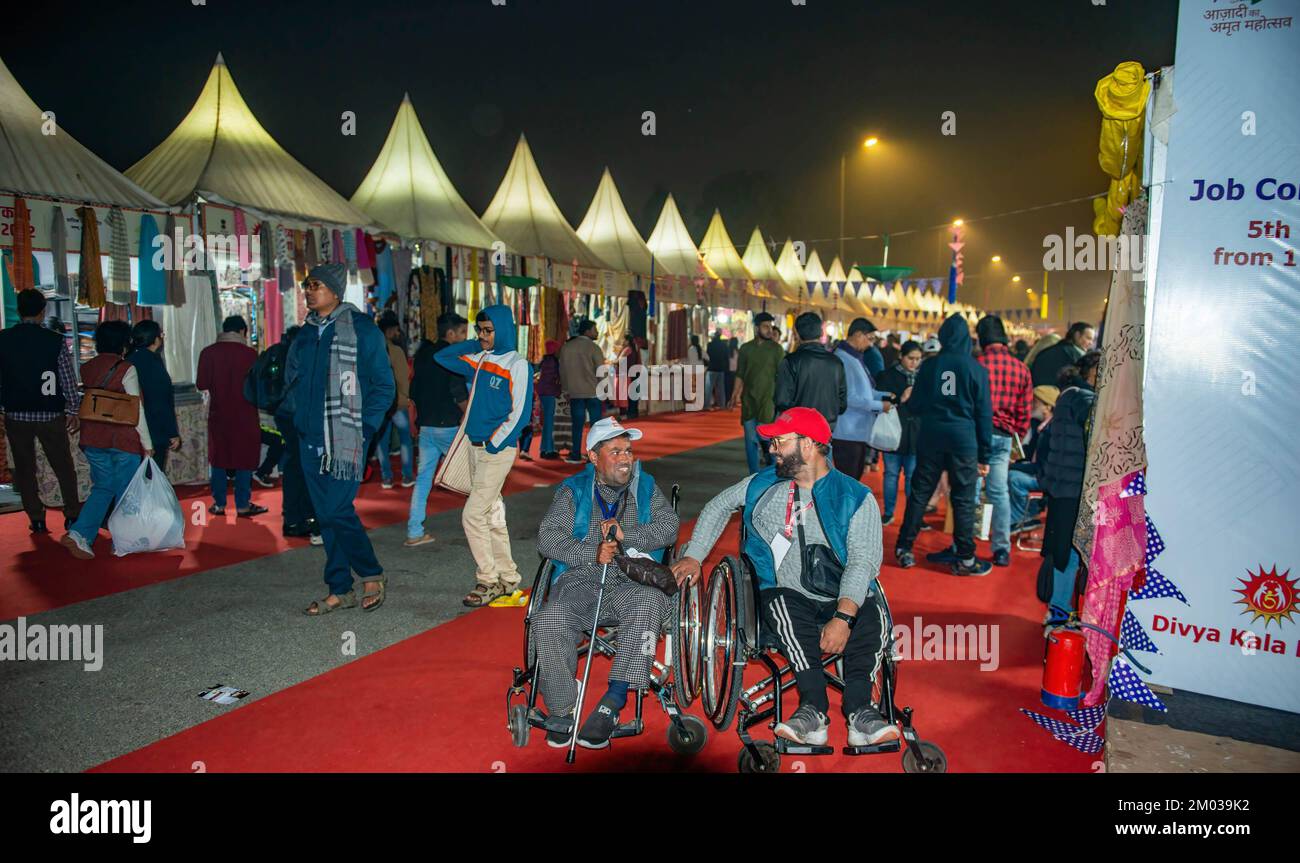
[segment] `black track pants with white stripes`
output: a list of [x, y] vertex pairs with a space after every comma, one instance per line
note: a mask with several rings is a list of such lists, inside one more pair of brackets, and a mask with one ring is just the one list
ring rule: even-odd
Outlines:
[[[822, 628], [835, 614], [837, 601], [816, 602], [794, 590], [775, 588], [759, 592], [764, 626], [775, 632], [781, 644], [780, 652], [789, 663], [794, 673], [800, 704], [811, 704], [824, 714], [829, 710], [826, 678], [821, 663], [820, 637]], [[879, 669], [885, 642], [882, 636], [884, 625], [883, 611], [873, 597], [869, 597], [859, 612], [843, 654], [845, 685], [842, 702], [843, 710], [846, 717], [869, 704], [873, 679]]]

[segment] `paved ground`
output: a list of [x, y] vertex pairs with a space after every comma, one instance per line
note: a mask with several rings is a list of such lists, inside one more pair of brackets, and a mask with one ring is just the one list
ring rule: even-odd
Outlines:
[[1106, 770], [1116, 773], [1300, 773], [1300, 752], [1163, 726], [1110, 718], [1107, 727]]
[[[104, 625], [104, 668], [92, 673], [71, 662], [0, 662], [0, 771], [81, 771], [231, 710], [196, 697], [201, 691], [218, 682], [250, 690], [250, 701], [320, 674], [355, 658], [343, 653], [345, 639], [355, 635], [355, 657], [372, 653], [469, 611], [459, 601], [473, 585], [473, 565], [456, 510], [432, 516], [426, 524], [439, 542], [416, 549], [403, 548], [404, 524], [371, 530], [371, 537], [390, 580], [385, 606], [373, 614], [351, 609], [314, 620], [301, 614], [307, 603], [326, 594], [321, 575], [323, 551], [315, 546], [302, 548], [29, 616], [28, 623]], [[740, 439], [653, 461], [646, 466], [666, 491], [674, 482], [682, 483], [681, 517], [692, 520], [711, 495], [744, 475], [744, 456]], [[529, 585], [537, 567], [536, 528], [554, 493], [551, 486], [509, 496], [507, 510], [515, 558]]]

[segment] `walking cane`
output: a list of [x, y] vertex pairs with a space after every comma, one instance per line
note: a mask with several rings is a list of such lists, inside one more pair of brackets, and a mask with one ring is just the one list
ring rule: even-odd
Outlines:
[[[610, 563], [603, 565], [598, 591], [592, 630], [589, 641], [587, 658], [579, 690], [577, 704], [573, 717], [573, 729], [566, 760], [566, 764], [572, 764], [575, 758], [579, 722], [581, 718], [593, 657], [597, 651], [597, 631], [607, 574]], [[617, 539], [616, 527], [611, 525], [606, 541], [613, 542]]]

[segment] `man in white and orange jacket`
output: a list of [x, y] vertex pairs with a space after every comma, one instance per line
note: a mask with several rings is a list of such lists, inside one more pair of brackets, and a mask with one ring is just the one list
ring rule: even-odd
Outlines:
[[526, 359], [515, 350], [517, 342], [515, 323], [508, 305], [493, 305], [482, 310], [476, 317], [475, 330], [478, 338], [451, 345], [436, 353], [435, 360], [450, 370], [470, 379], [472, 388], [465, 430], [470, 447], [471, 490], [463, 509], [462, 522], [477, 568], [475, 589], [462, 600], [465, 606], [479, 607], [514, 591], [522, 579], [512, 556], [501, 490], [515, 459], [519, 436], [532, 413], [532, 371]]

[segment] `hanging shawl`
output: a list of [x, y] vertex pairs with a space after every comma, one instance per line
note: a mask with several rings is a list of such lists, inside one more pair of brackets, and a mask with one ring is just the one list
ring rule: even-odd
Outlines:
[[101, 256], [96, 213], [93, 207], [82, 207], [75, 210], [81, 222], [80, 264], [78, 302], [93, 308], [102, 308], [106, 303], [105, 288], [102, 273]]
[[[183, 307], [186, 301], [185, 286], [185, 272], [183, 243], [174, 245], [173, 254], [172, 269], [164, 270], [165, 292], [165, 304], [175, 307]], [[176, 244], [176, 218], [174, 214], [169, 214], [165, 220], [164, 231], [171, 242]]]
[[260, 223], [258, 230], [258, 242], [260, 254], [260, 269], [261, 277], [265, 279], [272, 279], [276, 278], [275, 258], [276, 254], [276, 242], [273, 237], [275, 232], [270, 222], [265, 220]]
[[61, 206], [53, 206], [51, 230], [51, 246], [55, 284], [57, 294], [62, 297], [70, 296], [70, 283], [67, 258], [67, 233], [66, 220]]
[[35, 287], [35, 279], [32, 260], [32, 250], [30, 212], [24, 199], [15, 196], [13, 208], [14, 215], [11, 232], [13, 247], [12, 280], [15, 293]]
[[[154, 240], [157, 235], [157, 223], [152, 215], [146, 213], [141, 215], [138, 249], [139, 275], [139, 293], [138, 302], [143, 305], [164, 305], [167, 299], [166, 270], [155, 265], [157, 256]], [[161, 263], [166, 264], [165, 257]]]

